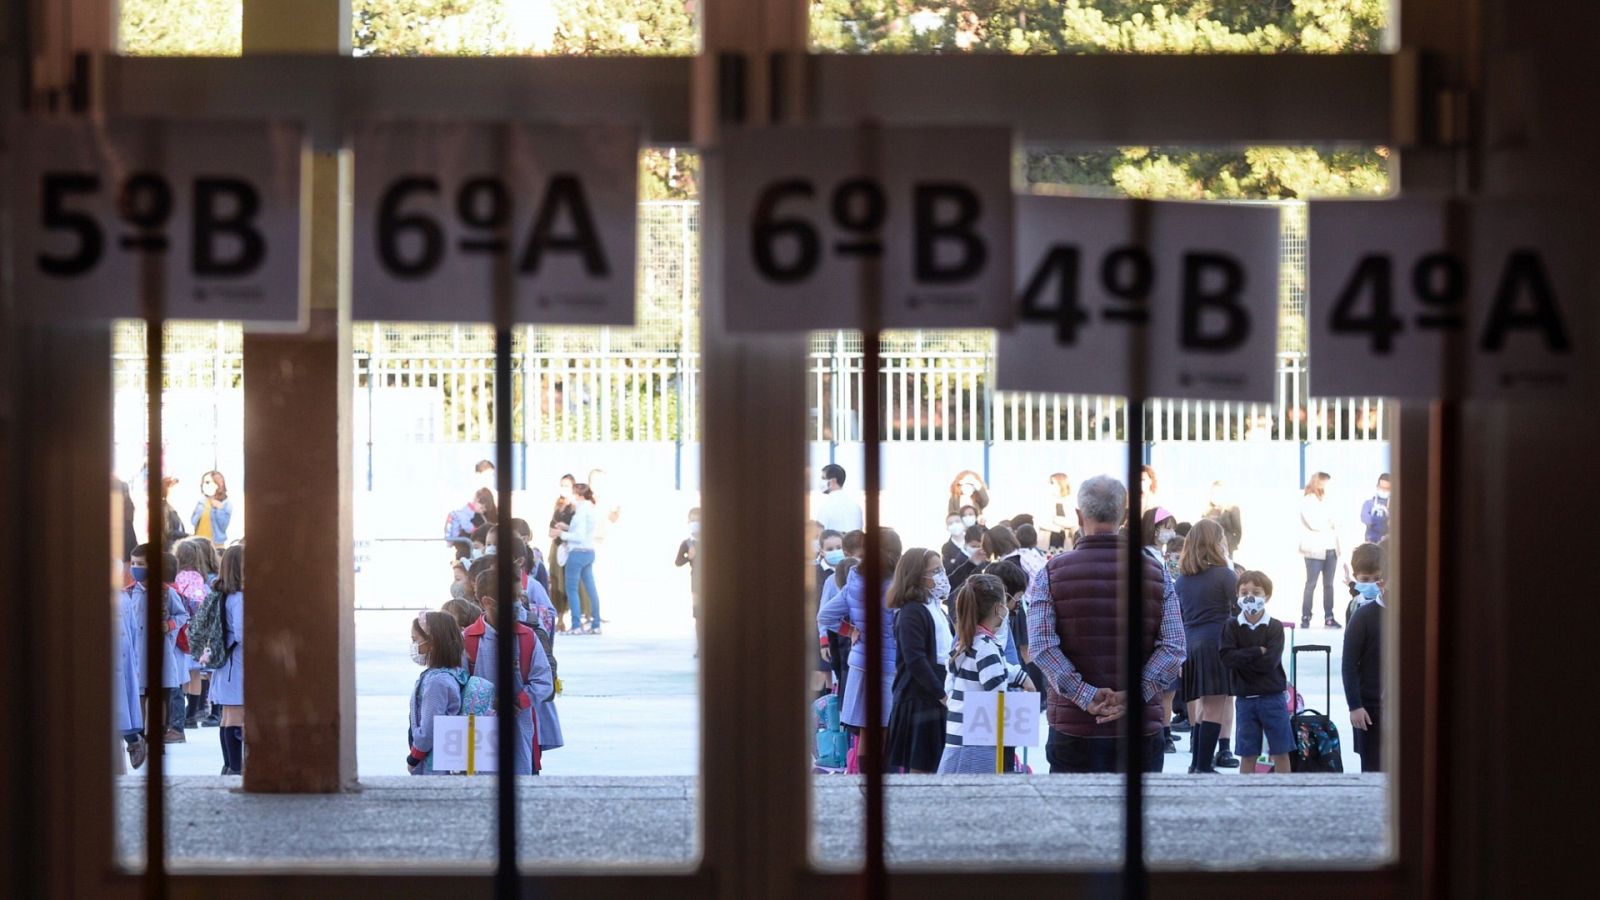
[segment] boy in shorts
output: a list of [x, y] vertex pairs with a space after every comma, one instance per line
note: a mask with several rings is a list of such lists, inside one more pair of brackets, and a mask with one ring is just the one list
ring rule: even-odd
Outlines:
[[1277, 773], [1290, 773], [1290, 754], [1294, 748], [1287, 697], [1287, 679], [1281, 664], [1285, 641], [1283, 624], [1266, 615], [1266, 605], [1272, 594], [1272, 581], [1261, 571], [1246, 571], [1238, 580], [1239, 615], [1225, 623], [1220, 640], [1221, 662], [1231, 670], [1236, 701], [1236, 734], [1242, 774], [1256, 773], [1264, 736]]

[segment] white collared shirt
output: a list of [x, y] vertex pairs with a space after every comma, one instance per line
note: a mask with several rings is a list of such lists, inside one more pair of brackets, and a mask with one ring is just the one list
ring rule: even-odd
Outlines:
[[1255, 623], [1251, 623], [1247, 618], [1245, 613], [1241, 611], [1238, 617], [1238, 623], [1242, 626], [1254, 630], [1267, 624], [1272, 621], [1272, 617], [1264, 613], [1259, 621]]

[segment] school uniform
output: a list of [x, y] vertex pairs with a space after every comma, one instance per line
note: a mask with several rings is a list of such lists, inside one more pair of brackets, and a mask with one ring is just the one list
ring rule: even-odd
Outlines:
[[224, 645], [226, 649], [225, 659], [220, 662], [213, 660], [214, 669], [212, 677], [211, 702], [225, 706], [240, 706], [244, 705], [243, 682], [243, 592], [233, 592], [225, 598], [225, 626]]
[[1373, 721], [1366, 730], [1352, 728], [1354, 748], [1361, 757], [1361, 772], [1381, 772], [1383, 713], [1384, 701], [1382, 671], [1382, 636], [1385, 605], [1381, 599], [1368, 601], [1363, 599], [1346, 624], [1342, 664], [1342, 680], [1349, 710], [1365, 709]]
[[[864, 578], [857, 566], [850, 571], [844, 589], [836, 593], [818, 612], [817, 621], [819, 633], [837, 629], [846, 618], [858, 629], [867, 621], [864, 593]], [[858, 641], [852, 644], [849, 655], [849, 672], [841, 710], [841, 722], [858, 729], [866, 724], [866, 641]], [[893, 681], [896, 669], [897, 646], [893, 632], [893, 617], [890, 611], [880, 606], [877, 633], [882, 644], [883, 678], [878, 688], [883, 694], [882, 724], [887, 724], [893, 704]], [[880, 597], [887, 593], [891, 582], [885, 580]]]
[[1186, 703], [1207, 696], [1225, 696], [1233, 693], [1231, 671], [1223, 666], [1219, 648], [1222, 629], [1232, 614], [1232, 605], [1237, 595], [1237, 576], [1231, 567], [1221, 565], [1212, 567], [1196, 575], [1179, 575], [1175, 587], [1182, 615], [1188, 653], [1182, 667], [1183, 699]]
[[[515, 774], [530, 775], [536, 773], [534, 753], [535, 729], [535, 707], [542, 703], [549, 703], [554, 697], [553, 673], [542, 645], [536, 638], [532, 641], [531, 672], [522, 672], [520, 637], [513, 645], [514, 694], [517, 708], [515, 717], [520, 739], [516, 742], [517, 754], [512, 762]], [[467, 637], [478, 636], [478, 648], [468, 673], [494, 683], [497, 670], [498, 634], [484, 617], [467, 628]], [[501, 711], [501, 726], [506, 716]], [[519, 632], [528, 626], [518, 625]]]
[[[1002, 650], [994, 634], [980, 627], [971, 646], [946, 663], [947, 708], [945, 714], [944, 750], [937, 770], [938, 774], [979, 774], [994, 773], [996, 754], [994, 746], [965, 746], [963, 717], [965, 699], [968, 694], [1016, 689], [1027, 675], [1022, 666], [1005, 663]], [[1012, 752], [1008, 747], [1003, 753], [1010, 769]]]
[[113, 710], [115, 726], [120, 734], [126, 736], [136, 734], [142, 730], [144, 725], [143, 711], [140, 702], [140, 684], [137, 677], [135, 665], [137, 653], [132, 643], [126, 613], [116, 618], [116, 632], [113, 643]]
[[468, 675], [463, 667], [447, 668], [429, 668], [420, 673], [411, 699], [408, 737], [411, 757], [423, 757], [422, 762], [409, 772], [414, 775], [436, 774], [433, 764], [434, 722], [436, 716], [461, 716], [461, 693]]
[[1295, 747], [1288, 708], [1287, 681], [1282, 665], [1285, 637], [1283, 624], [1267, 615], [1254, 625], [1242, 614], [1226, 623], [1220, 638], [1220, 655], [1224, 665], [1232, 672], [1233, 693], [1236, 698], [1235, 722], [1237, 751], [1240, 756], [1249, 759], [1260, 755], [1264, 737], [1270, 755], [1292, 753]]
[[[163, 587], [162, 598], [166, 611], [164, 618], [168, 625], [159, 662], [161, 666], [160, 688], [176, 688], [188, 681], [187, 655], [177, 648], [177, 632], [189, 619], [189, 612], [181, 599], [174, 589]], [[146, 603], [146, 587], [142, 584], [134, 584], [122, 591], [122, 609], [124, 625], [133, 649], [133, 669], [136, 683], [141, 691], [147, 688], [146, 629], [147, 622]]]
[[914, 602], [896, 611], [893, 629], [898, 651], [898, 664], [892, 684], [893, 700], [885, 747], [885, 757], [888, 766], [930, 772], [937, 770], [943, 747], [944, 692], [941, 668], [938, 663], [936, 630], [939, 626], [926, 603]]

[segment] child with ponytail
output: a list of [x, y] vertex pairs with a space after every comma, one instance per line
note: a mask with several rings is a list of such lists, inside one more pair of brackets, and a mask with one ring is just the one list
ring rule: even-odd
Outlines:
[[[1008, 596], [1000, 579], [992, 575], [978, 574], [968, 579], [957, 593], [955, 600], [955, 638], [947, 665], [947, 703], [945, 748], [938, 769], [938, 774], [974, 774], [994, 772], [996, 755], [993, 747], [969, 747], [964, 745], [963, 716], [964, 697], [968, 694], [1020, 688], [1025, 691], [1035, 691], [1034, 686], [1022, 666], [1006, 662], [1004, 652], [996, 636], [1005, 626], [1008, 613]], [[1014, 758], [1010, 747], [1003, 753], [1008, 760]]]

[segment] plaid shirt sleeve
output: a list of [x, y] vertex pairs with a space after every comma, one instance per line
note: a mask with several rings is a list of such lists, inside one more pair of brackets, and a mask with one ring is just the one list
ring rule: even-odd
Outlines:
[[1041, 569], [1031, 581], [1025, 598], [1028, 605], [1029, 645], [1033, 652], [1033, 660], [1045, 675], [1048, 690], [1068, 699], [1086, 711], [1098, 690], [1087, 684], [1061, 649], [1059, 636], [1056, 631], [1056, 616], [1049, 592], [1048, 569]]
[[1148, 701], [1158, 696], [1162, 689], [1178, 675], [1185, 660], [1187, 650], [1180, 605], [1175, 589], [1174, 578], [1164, 577], [1165, 586], [1160, 627], [1153, 653], [1143, 669], [1141, 682], [1144, 700]]

